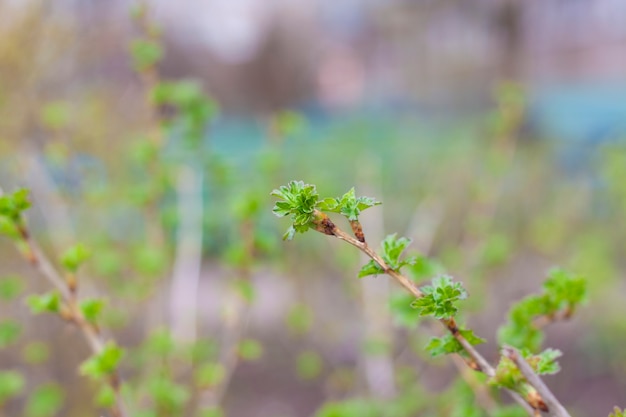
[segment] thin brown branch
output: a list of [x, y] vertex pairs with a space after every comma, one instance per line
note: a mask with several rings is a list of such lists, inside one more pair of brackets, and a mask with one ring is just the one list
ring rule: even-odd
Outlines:
[[[95, 354], [99, 354], [104, 348], [105, 344], [101, 333], [97, 327], [87, 321], [77, 305], [74, 291], [71, 290], [66, 281], [59, 273], [45, 255], [36, 243], [31, 237], [26, 227], [22, 226], [20, 230], [22, 241], [26, 249], [21, 252], [28, 262], [45, 278], [58, 290], [65, 304], [66, 312], [62, 312], [61, 316], [79, 328], [91, 350]], [[111, 408], [112, 414], [116, 417], [129, 417], [120, 390], [120, 377], [115, 371], [110, 377], [108, 383], [114, 391], [116, 399], [115, 406]]]
[[510, 346], [504, 346], [502, 349], [502, 355], [513, 361], [526, 380], [537, 392], [547, 407], [549, 415], [555, 417], [571, 417], [570, 415], [564, 407], [557, 399], [540, 377], [536, 374], [517, 349]]
[[[410, 293], [417, 298], [423, 297], [424, 295], [411, 280], [398, 272], [390, 268], [378, 254], [368, 246], [366, 242], [361, 242], [348, 234], [335, 225], [320, 212], [318, 218], [322, 219], [316, 230], [325, 234], [334, 236], [341, 240], [346, 242], [357, 248], [366, 254], [377, 263], [382, 268], [385, 273], [393, 278], [405, 289]], [[470, 367], [475, 370], [480, 371], [490, 377], [495, 376], [495, 370], [489, 363], [461, 334], [453, 319], [442, 319], [440, 321], [463, 347], [473, 363]], [[520, 395], [513, 391], [506, 389], [510, 396], [531, 416], [535, 416], [535, 411]]]

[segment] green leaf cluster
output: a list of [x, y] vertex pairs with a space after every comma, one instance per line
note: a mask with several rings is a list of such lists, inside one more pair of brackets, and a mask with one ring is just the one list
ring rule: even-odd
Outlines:
[[46, 293], [39, 295], [32, 295], [27, 298], [26, 301], [27, 304], [33, 314], [50, 313], [56, 313], [60, 312], [62, 303], [60, 294], [56, 291]]
[[80, 365], [80, 372], [85, 375], [97, 380], [107, 376], [114, 372], [117, 368], [124, 354], [124, 350], [111, 341], [106, 344], [100, 352], [92, 356]]
[[155, 104], [172, 106], [179, 112], [170, 122], [178, 128], [179, 128], [183, 138], [193, 145], [198, 145], [204, 136], [207, 123], [218, 114], [218, 106], [216, 102], [205, 95], [199, 84], [189, 81], [180, 81], [176, 82], [162, 82], [155, 87], [152, 93], [152, 98]]
[[320, 210], [325, 211], [339, 213], [346, 217], [350, 221], [357, 221], [359, 216], [362, 211], [373, 206], [383, 204], [370, 197], [356, 197], [354, 186], [340, 198], [327, 198], [321, 201], [319, 205]]
[[319, 201], [319, 197], [315, 185], [306, 184], [302, 181], [291, 181], [286, 185], [272, 191], [271, 195], [281, 199], [284, 201], [277, 201], [273, 209], [274, 214], [279, 217], [290, 216], [292, 224], [284, 235], [283, 239], [292, 240], [296, 232], [303, 233], [310, 229], [315, 218], [315, 211]]
[[356, 197], [354, 187], [339, 198], [327, 198], [320, 200], [315, 185], [306, 184], [302, 181], [291, 181], [286, 185], [273, 190], [271, 195], [283, 200], [276, 202], [272, 212], [279, 217], [291, 216], [292, 224], [282, 238], [286, 240], [291, 240], [296, 232], [303, 233], [312, 228], [319, 215], [317, 210], [321, 211], [340, 213], [352, 222], [357, 221], [359, 215], [363, 210], [382, 203], [368, 197]]
[[61, 263], [64, 268], [68, 271], [72, 273], [76, 273], [78, 269], [91, 255], [90, 251], [82, 244], [76, 244], [68, 249], [62, 254], [61, 259]]
[[2, 195], [0, 192], [0, 234], [5, 235], [12, 239], [17, 239], [21, 237], [19, 229], [22, 221], [22, 213], [30, 207], [30, 202], [28, 198], [29, 192], [25, 189], [19, 189], [11, 194]]
[[89, 298], [81, 300], [79, 307], [85, 319], [92, 324], [96, 324], [98, 321], [106, 304], [105, 300], [94, 298]]
[[[518, 391], [524, 387], [525, 379], [515, 363], [509, 358], [502, 356], [496, 370], [495, 376], [490, 380], [490, 384]], [[560, 369], [559, 364], [555, 360], [563, 354], [559, 350], [551, 349], [547, 349], [540, 353], [535, 355], [531, 353], [528, 349], [523, 349], [519, 352], [537, 375], [556, 374]]]
[[431, 285], [426, 286], [419, 288], [425, 295], [413, 301], [412, 305], [418, 312], [419, 316], [432, 316], [438, 319], [444, 319], [454, 317], [458, 311], [457, 302], [466, 298], [468, 295], [461, 283], [454, 282], [450, 276], [446, 275], [442, 275], [433, 279]]
[[556, 267], [549, 272], [548, 277], [543, 286], [543, 293], [527, 297], [514, 305], [510, 310], [508, 323], [500, 328], [498, 335], [500, 343], [528, 349], [534, 351], [539, 349], [543, 340], [543, 333], [532, 322], [540, 316], [553, 317], [563, 313], [567, 316], [573, 313], [578, 306], [585, 301], [586, 293], [586, 282], [583, 277], [569, 273]]
[[621, 409], [618, 407], [614, 407], [614, 409], [612, 413], [610, 413], [608, 417], [626, 417], [626, 413]]
[[[464, 353], [464, 348], [452, 334], [447, 334], [442, 337], [435, 337], [431, 339], [425, 349], [434, 357], [445, 354], [460, 353]], [[485, 340], [475, 335], [473, 331], [468, 329], [462, 329], [458, 331], [471, 345], [475, 345], [485, 343]]]
[[[397, 234], [392, 234], [387, 236], [382, 243], [382, 252], [381, 256], [389, 268], [397, 272], [403, 267], [409, 265], [413, 265], [417, 259], [414, 255], [406, 258], [402, 258], [402, 255], [405, 250], [411, 243], [411, 239], [404, 237], [397, 237]], [[385, 272], [379, 264], [373, 260], [364, 265], [358, 274], [359, 278], [371, 275], [377, 275]]]

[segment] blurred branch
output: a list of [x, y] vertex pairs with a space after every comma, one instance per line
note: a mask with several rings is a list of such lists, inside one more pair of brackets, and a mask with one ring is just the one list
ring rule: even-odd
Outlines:
[[183, 164], [180, 168], [177, 182], [178, 210], [179, 224], [170, 296], [170, 312], [172, 335], [178, 342], [195, 342], [197, 335], [197, 312], [198, 292], [202, 259], [203, 219], [203, 181], [202, 174], [198, 168]]
[[[78, 305], [76, 281], [66, 280], [55, 268], [32, 238], [26, 226], [22, 225], [19, 230], [21, 240], [25, 245], [21, 252], [29, 263], [58, 290], [62, 297], [66, 308], [60, 311], [60, 316], [67, 321], [78, 327], [85, 338], [92, 352], [96, 355], [102, 353], [105, 347], [105, 342], [100, 328], [86, 319]], [[115, 417], [130, 417], [126, 410], [120, 389], [121, 380], [117, 371], [113, 371], [109, 376], [108, 383], [115, 393], [115, 404], [112, 408], [112, 412]]]

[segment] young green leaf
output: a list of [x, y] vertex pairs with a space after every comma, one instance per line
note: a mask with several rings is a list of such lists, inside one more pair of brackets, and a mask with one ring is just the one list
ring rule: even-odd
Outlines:
[[26, 302], [30, 309], [33, 314], [50, 313], [58, 313], [61, 308], [61, 297], [59, 293], [55, 291], [47, 293], [40, 295], [32, 295], [27, 298]]
[[20, 219], [22, 212], [30, 208], [29, 191], [26, 189], [19, 189], [10, 194], [0, 195], [0, 216], [4, 216], [15, 223]]
[[616, 406], [613, 411], [614, 412], [610, 413], [608, 417], [626, 417], [626, 413], [623, 410]]
[[61, 263], [66, 270], [70, 272], [75, 273], [82, 264], [90, 257], [90, 253], [87, 249], [83, 244], [76, 244], [65, 251], [61, 257]]
[[0, 348], [3, 348], [15, 342], [18, 338], [22, 330], [20, 324], [14, 321], [10, 320], [7, 320], [0, 322]]
[[450, 318], [455, 316], [458, 311], [457, 302], [467, 298], [467, 293], [460, 283], [453, 282], [451, 276], [443, 275], [432, 279], [432, 286], [425, 286], [420, 289], [424, 294], [424, 296], [415, 300], [412, 305], [418, 312], [422, 316], [430, 315], [438, 319]]
[[93, 355], [81, 364], [80, 369], [81, 374], [85, 375], [97, 380], [109, 375], [116, 370], [124, 354], [124, 350], [111, 341], [105, 345], [103, 349], [98, 353]]
[[273, 190], [271, 195], [281, 199], [284, 201], [277, 201], [273, 209], [274, 214], [279, 217], [291, 216], [292, 224], [285, 234], [283, 238], [287, 240], [291, 240], [296, 232], [303, 233], [311, 228], [316, 217], [315, 212], [318, 202], [318, 194], [314, 185], [304, 184], [304, 181], [292, 181], [286, 186], [282, 186], [278, 189]]
[[373, 260], [370, 260], [367, 264], [362, 267], [358, 274], [358, 277], [361, 278], [367, 276], [374, 275], [378, 275], [384, 273], [384, 271], [380, 266], [378, 263]]
[[[464, 348], [456, 338], [450, 334], [447, 334], [442, 337], [438, 338], [435, 337], [431, 339], [425, 349], [434, 357], [444, 354], [459, 353], [464, 351]], [[472, 330], [464, 329], [458, 332], [472, 345], [480, 344], [485, 342], [485, 340], [475, 335]]]
[[329, 198], [325, 199], [321, 202], [319, 207], [321, 211], [326, 211], [340, 213], [346, 217], [349, 221], [356, 221], [361, 212], [366, 209], [382, 203], [370, 197], [356, 197], [354, 186], [340, 198]]
[[65, 396], [62, 389], [58, 385], [50, 383], [37, 387], [30, 396], [26, 405], [25, 413], [27, 417], [50, 417], [55, 416], [63, 404]]
[[97, 299], [87, 298], [89, 299], [84, 299], [80, 302], [79, 307], [82, 313], [86, 320], [93, 324], [97, 323], [104, 308], [106, 303], [103, 299]]
[[200, 366], [195, 370], [194, 375], [194, 379], [197, 386], [204, 389], [214, 387], [220, 384], [224, 379], [226, 375], [226, 370], [222, 364], [218, 363], [207, 363]]

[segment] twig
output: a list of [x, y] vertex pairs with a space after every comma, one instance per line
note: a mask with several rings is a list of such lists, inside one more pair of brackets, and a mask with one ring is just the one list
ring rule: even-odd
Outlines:
[[[27, 229], [22, 225], [19, 229], [21, 240], [26, 245], [26, 249], [21, 251], [27, 261], [59, 291], [68, 309], [65, 315], [62, 311], [61, 317], [77, 326], [85, 338], [91, 350], [94, 354], [98, 354], [103, 351], [105, 344], [100, 329], [88, 322], [76, 304], [76, 299], [75, 294], [35, 242], [31, 237]], [[121, 380], [117, 372], [113, 372], [109, 377], [108, 383], [114, 391], [116, 400], [115, 405], [112, 409], [112, 414], [116, 417], [129, 417], [121, 393], [120, 388]]]
[[549, 414], [554, 417], [572, 417], [545, 384], [541, 378], [536, 374], [517, 349], [510, 346], [504, 346], [502, 349], [502, 355], [513, 361], [526, 380], [537, 392], [547, 407]]
[[[379, 255], [368, 246], [366, 242], [361, 242], [348, 234], [342, 230], [333, 223], [323, 213], [319, 212], [317, 218], [324, 219], [315, 225], [318, 232], [333, 236], [350, 244], [365, 253], [379, 265], [385, 273], [393, 278], [404, 288], [410, 293], [417, 298], [423, 297], [424, 293], [417, 288], [413, 282], [405, 276], [390, 268]], [[453, 318], [439, 320], [452, 335], [462, 346], [465, 351], [472, 360], [468, 365], [473, 369], [484, 373], [489, 377], [495, 376], [495, 370], [489, 363], [461, 334]], [[535, 410], [520, 395], [513, 391], [506, 389], [510, 396], [531, 416], [535, 416]]]

